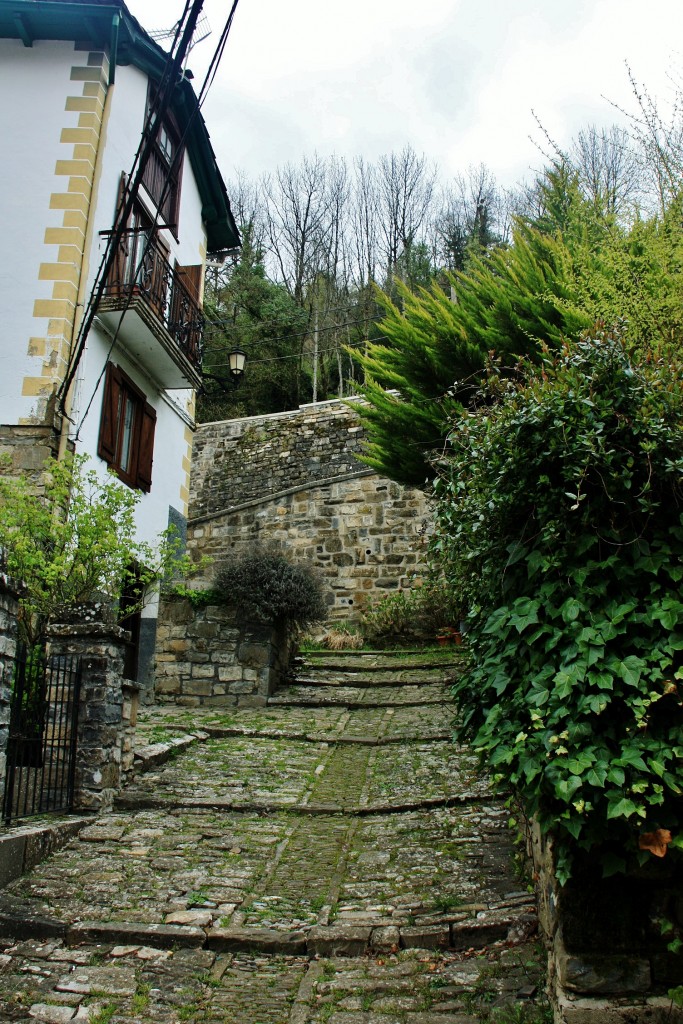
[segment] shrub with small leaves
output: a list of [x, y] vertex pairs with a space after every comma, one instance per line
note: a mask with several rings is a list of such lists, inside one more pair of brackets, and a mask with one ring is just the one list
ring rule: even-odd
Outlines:
[[214, 587], [219, 599], [239, 610], [245, 619], [277, 625], [286, 623], [301, 626], [325, 619], [326, 613], [320, 582], [312, 570], [305, 566], [292, 564], [286, 557], [274, 550], [263, 549], [224, 563], [217, 572]]
[[460, 735], [470, 738], [503, 787], [513, 787], [525, 807], [554, 838], [560, 881], [569, 878], [576, 854], [600, 863], [605, 875], [625, 870], [654, 856], [679, 856], [683, 840], [683, 377], [680, 367], [656, 362], [632, 363], [617, 337], [604, 332], [545, 359], [540, 372], [526, 366], [514, 381], [493, 373], [482, 393], [480, 408], [462, 416], [451, 433], [451, 456], [441, 467], [435, 541], [453, 587], [468, 602], [468, 633], [475, 666], [454, 687], [462, 712]]
[[388, 641], [401, 643], [433, 641], [441, 629], [457, 625], [460, 620], [460, 605], [453, 597], [453, 592], [446, 587], [443, 579], [429, 578], [425, 582], [421, 581], [409, 590], [400, 590], [389, 593], [372, 602], [362, 617], [361, 628], [367, 639], [374, 642]]
[[49, 460], [45, 462], [42, 486], [38, 489], [30, 478], [0, 478], [0, 546], [4, 551], [5, 570], [24, 587], [20, 601], [20, 631], [22, 639], [30, 645], [37, 643], [45, 623], [65, 614], [82, 604], [104, 596], [114, 602], [127, 585], [136, 584], [142, 605], [147, 588], [170, 574], [184, 576], [190, 571], [190, 559], [181, 554], [182, 544], [171, 528], [161, 534], [154, 545], [138, 540], [136, 510], [141, 494], [123, 485], [110, 474], [103, 479], [83, 456], [70, 456], [62, 461]]

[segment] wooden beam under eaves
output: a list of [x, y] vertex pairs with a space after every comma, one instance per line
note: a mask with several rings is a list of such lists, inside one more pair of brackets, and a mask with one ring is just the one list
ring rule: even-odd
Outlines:
[[25, 47], [32, 47], [34, 39], [31, 34], [28, 22], [26, 18], [23, 14], [16, 12], [14, 15], [14, 22], [20, 37]]

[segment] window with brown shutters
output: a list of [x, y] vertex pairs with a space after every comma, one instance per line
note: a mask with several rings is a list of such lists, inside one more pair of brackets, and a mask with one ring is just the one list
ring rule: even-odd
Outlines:
[[[143, 173], [143, 183], [151, 198], [157, 206], [165, 226], [171, 228], [177, 236], [177, 227], [183, 160], [180, 130], [172, 114], [168, 111], [160, 126]], [[148, 117], [153, 103], [153, 89], [148, 96]]]
[[106, 371], [98, 447], [98, 454], [117, 474], [122, 481], [132, 487], [147, 492], [151, 489], [154, 440], [156, 413], [153, 407], [148, 403], [145, 395], [117, 365], [108, 362]]

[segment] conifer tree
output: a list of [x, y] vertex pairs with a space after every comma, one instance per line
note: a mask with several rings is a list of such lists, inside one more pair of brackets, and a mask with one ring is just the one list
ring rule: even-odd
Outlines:
[[383, 337], [356, 357], [366, 376], [360, 391], [368, 403], [360, 412], [369, 437], [364, 460], [381, 473], [408, 485], [423, 487], [434, 477], [430, 462], [444, 443], [451, 418], [469, 402], [488, 358], [512, 369], [520, 357], [536, 358], [543, 346], [557, 348], [566, 340], [577, 339], [599, 319], [610, 325], [622, 320], [625, 342], [631, 351], [642, 350], [645, 345], [663, 355], [679, 345], [683, 332], [683, 233], [680, 226], [680, 203], [674, 202], [662, 218], [621, 226], [611, 211], [603, 212], [580, 195], [575, 176], [557, 167], [545, 177], [535, 223], [521, 217], [516, 221], [511, 246], [471, 258], [467, 271], [445, 276], [447, 292], [437, 283], [414, 292], [395, 281], [394, 300], [382, 292], [377, 296], [385, 315], [379, 326]]

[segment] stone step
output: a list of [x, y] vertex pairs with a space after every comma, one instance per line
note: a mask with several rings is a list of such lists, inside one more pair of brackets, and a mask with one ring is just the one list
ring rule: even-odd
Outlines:
[[400, 668], [389, 670], [379, 669], [372, 673], [367, 673], [359, 669], [346, 671], [334, 669], [317, 670], [307, 664], [291, 678], [291, 685], [307, 685], [325, 687], [338, 686], [375, 687], [406, 685], [446, 685], [455, 679], [455, 673], [447, 676], [442, 669]]
[[174, 915], [194, 923], [157, 924], [134, 921], [69, 920], [36, 913], [26, 901], [14, 901], [0, 895], [0, 934], [11, 935], [16, 940], [60, 941], [70, 948], [84, 945], [145, 947], [162, 950], [193, 949], [202, 948], [222, 952], [258, 952], [271, 955], [307, 956], [357, 956], [387, 949], [388, 931], [395, 949], [473, 950], [488, 947], [491, 943], [517, 940], [534, 932], [536, 921], [533, 900], [526, 894], [513, 894], [505, 903], [491, 909], [412, 918], [408, 921], [390, 921], [378, 913], [356, 914], [353, 922], [291, 927], [223, 926], [212, 923], [210, 913], [199, 910]]
[[342, 651], [338, 652], [326, 651], [313, 651], [300, 655], [295, 662], [317, 668], [327, 668], [347, 670], [362, 670], [368, 673], [395, 668], [413, 669], [418, 668], [446, 671], [454, 667], [460, 667], [466, 660], [466, 654], [454, 649], [445, 656], [440, 652], [399, 651], [375, 652]]
[[[532, 899], [516, 882], [511, 861], [506, 807], [478, 797], [470, 802], [451, 806], [453, 797], [412, 807], [388, 801], [383, 815], [367, 804], [359, 815], [317, 807], [318, 813], [285, 813], [274, 807], [269, 813], [223, 807], [189, 806], [124, 810], [94, 820], [68, 847], [0, 894], [0, 935], [102, 942], [105, 931], [113, 941], [204, 946], [210, 929], [259, 929], [307, 933], [314, 928], [400, 928], [441, 928], [441, 942], [456, 943], [454, 935], [489, 924], [518, 928], [527, 918]], [[320, 804], [325, 794], [313, 794], [311, 802]], [[349, 777], [361, 766], [349, 766]]]
[[441, 683], [426, 683], [419, 685], [406, 684], [397, 686], [347, 686], [321, 687], [294, 684], [276, 693], [268, 699], [268, 707], [282, 707], [287, 706], [328, 708], [341, 706], [351, 709], [412, 706], [417, 707], [427, 704], [443, 704], [449, 697], [448, 688]]

